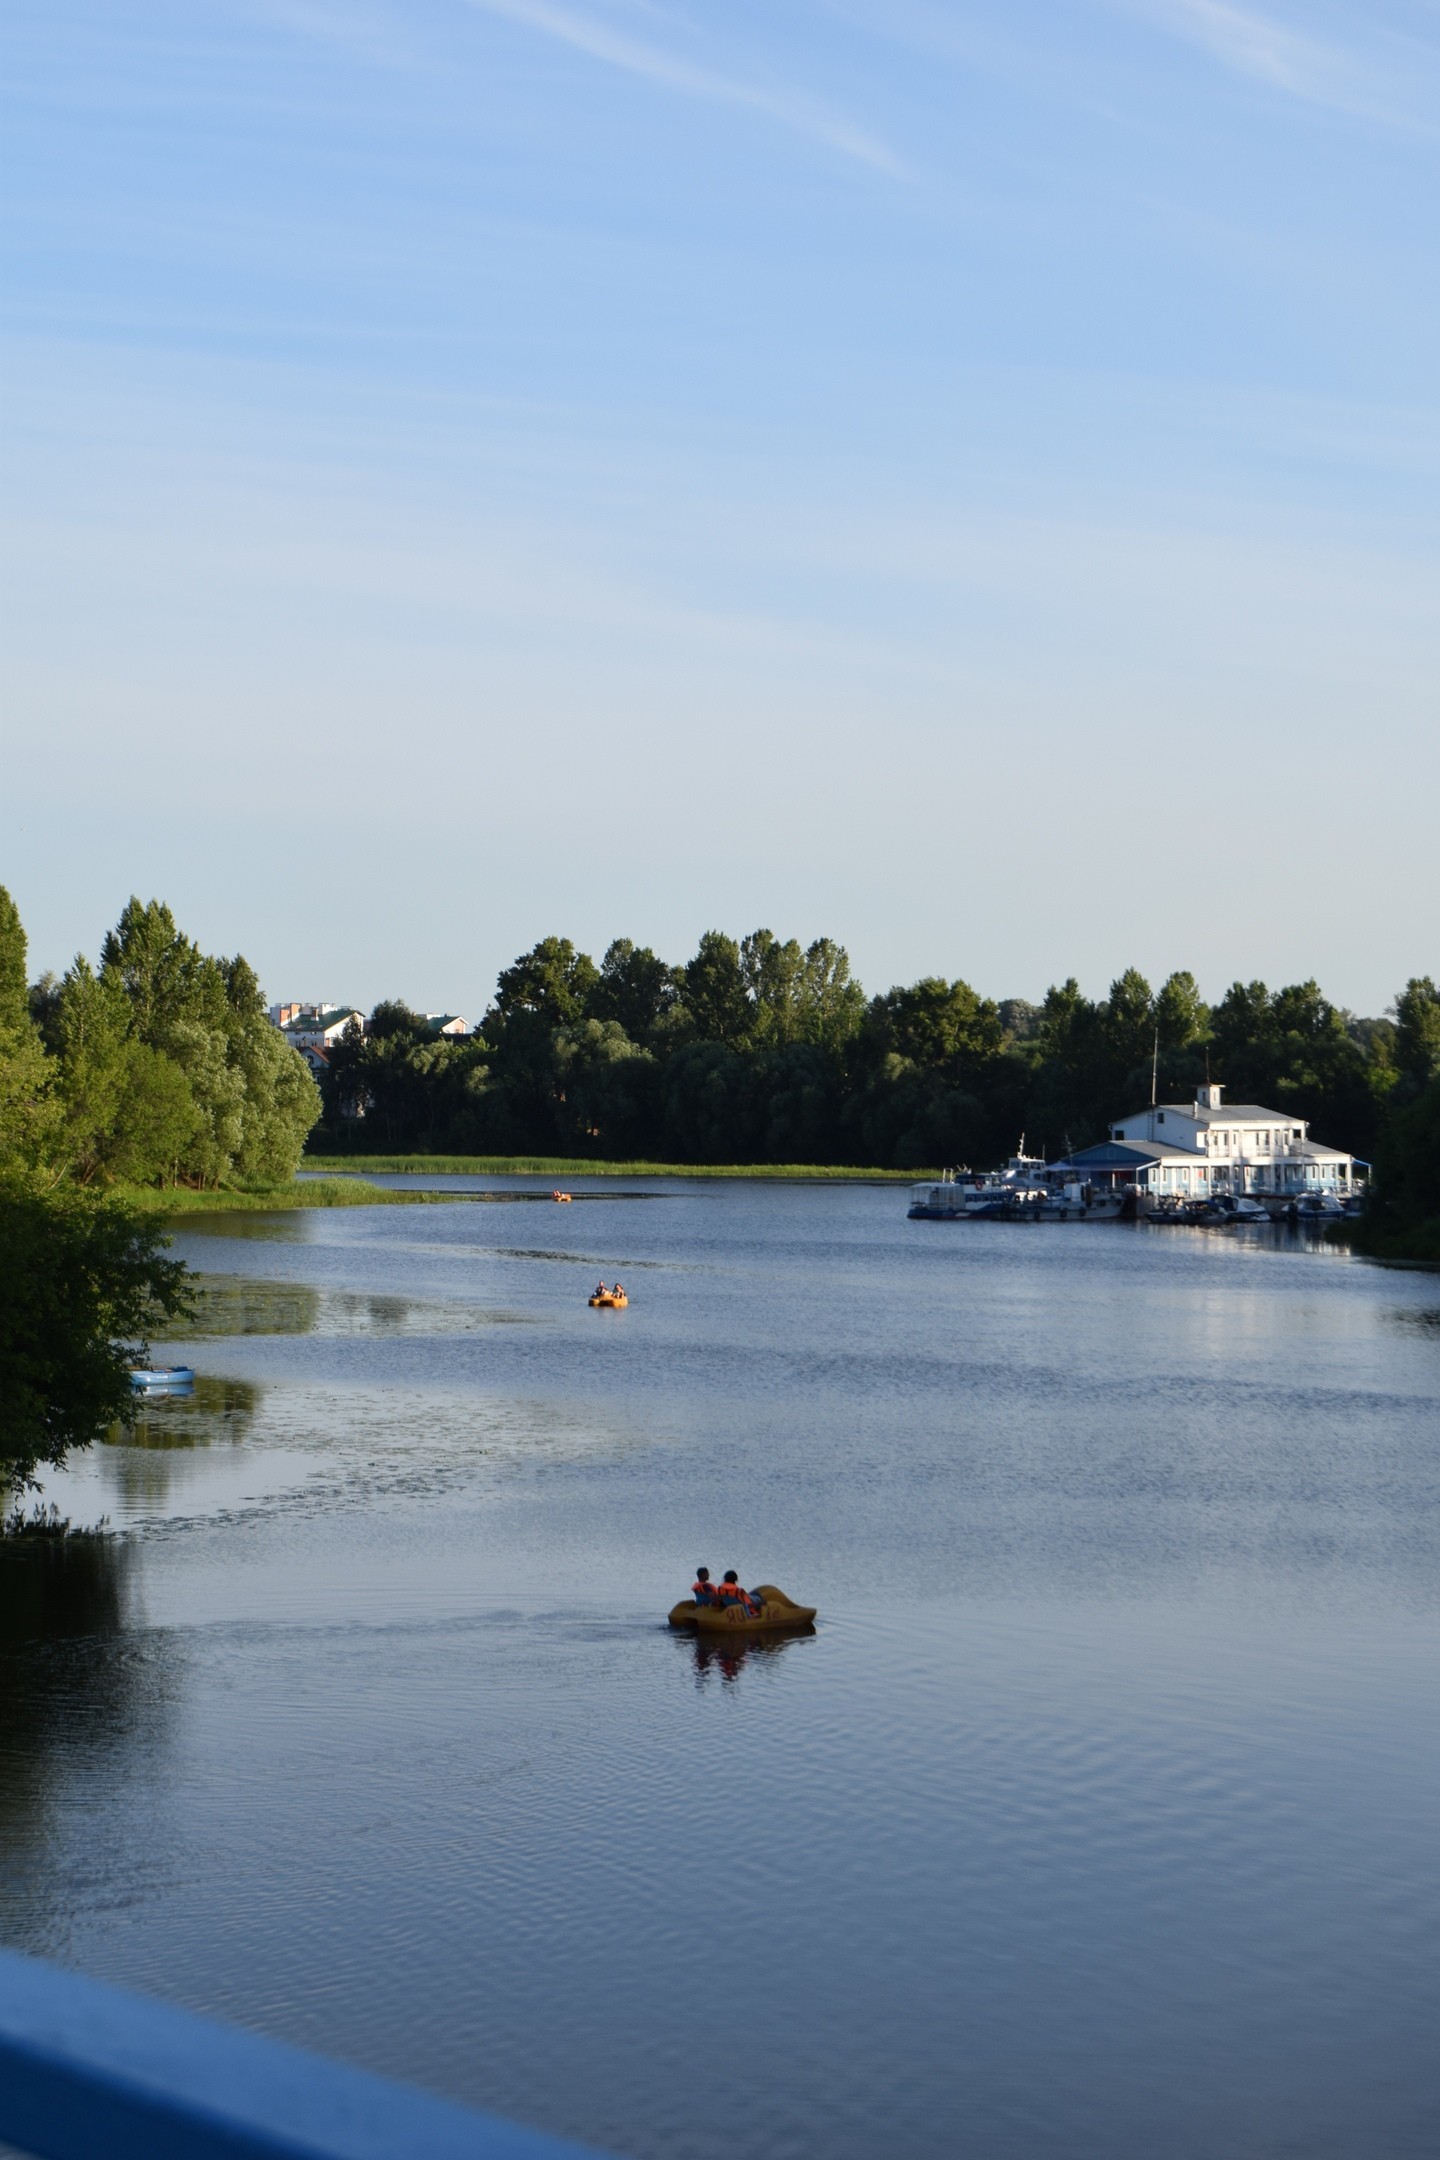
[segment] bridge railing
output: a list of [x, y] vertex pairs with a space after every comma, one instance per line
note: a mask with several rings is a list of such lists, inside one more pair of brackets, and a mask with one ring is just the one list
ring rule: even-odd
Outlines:
[[593, 2149], [523, 2127], [11, 1952], [0, 1951], [0, 2142], [38, 2160], [313, 2160], [599, 2160]]

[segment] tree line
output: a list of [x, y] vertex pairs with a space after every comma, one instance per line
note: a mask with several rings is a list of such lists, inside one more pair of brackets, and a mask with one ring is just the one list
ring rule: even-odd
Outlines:
[[928, 978], [867, 997], [841, 946], [823, 937], [806, 946], [760, 929], [741, 939], [707, 931], [691, 959], [677, 966], [622, 938], [597, 963], [565, 937], [545, 937], [500, 974], [492, 1004], [474, 1036], [439, 1040], [402, 1000], [387, 1001], [331, 1048], [322, 1085], [325, 1121], [312, 1146], [368, 1152], [544, 1153], [614, 1160], [845, 1164], [902, 1169], [1003, 1160], [1019, 1143], [1052, 1156], [1104, 1137], [1109, 1121], [1149, 1100], [1153, 1076], [1161, 1099], [1189, 1099], [1208, 1073], [1225, 1082], [1230, 1099], [1260, 1101], [1310, 1119], [1315, 1137], [1370, 1159], [1390, 1120], [1415, 1104], [1440, 1071], [1440, 993], [1429, 976], [1410, 979], [1385, 1017], [1361, 1018], [1333, 1004], [1314, 981], [1278, 988], [1235, 982], [1212, 1007], [1189, 972], [1175, 971], [1157, 989], [1132, 968], [1090, 1000], [1072, 977], [1035, 1002], [984, 997], [963, 979]]

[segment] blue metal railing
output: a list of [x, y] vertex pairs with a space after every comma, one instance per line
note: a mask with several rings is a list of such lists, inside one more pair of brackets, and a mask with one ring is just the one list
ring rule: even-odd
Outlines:
[[0, 2140], [39, 2160], [318, 2160], [598, 2160], [593, 2150], [467, 2108], [9, 1952], [0, 1951]]

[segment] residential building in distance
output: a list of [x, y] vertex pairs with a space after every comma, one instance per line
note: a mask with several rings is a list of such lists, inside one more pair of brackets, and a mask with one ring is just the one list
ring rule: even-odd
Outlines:
[[455, 1038], [467, 1036], [471, 1031], [468, 1021], [462, 1016], [449, 1013], [428, 1013], [423, 1016], [431, 1035]]
[[1202, 1200], [1224, 1195], [1294, 1200], [1325, 1193], [1347, 1196], [1356, 1183], [1357, 1162], [1350, 1154], [1310, 1141], [1307, 1122], [1289, 1113], [1253, 1104], [1223, 1104], [1221, 1083], [1208, 1083], [1198, 1089], [1194, 1104], [1155, 1103], [1112, 1124], [1108, 1141], [1074, 1151], [1066, 1161], [1096, 1185], [1134, 1186], [1152, 1198]]
[[339, 1039], [349, 1024], [364, 1027], [364, 1016], [354, 1007], [297, 1003], [275, 1005], [269, 1008], [269, 1017], [285, 1035], [291, 1046], [303, 1052], [308, 1049], [322, 1050]]

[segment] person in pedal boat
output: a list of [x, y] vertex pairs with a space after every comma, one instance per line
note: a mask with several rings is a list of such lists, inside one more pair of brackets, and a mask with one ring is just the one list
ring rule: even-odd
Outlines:
[[720, 1602], [717, 1590], [710, 1578], [708, 1567], [701, 1566], [696, 1569], [696, 1579], [692, 1587], [692, 1596], [697, 1606], [713, 1606]]
[[748, 1616], [758, 1615], [762, 1608], [761, 1601], [752, 1597], [739, 1583], [736, 1571], [732, 1569], [725, 1573], [720, 1589], [720, 1602], [725, 1605], [739, 1605]]
[[604, 1297], [610, 1294], [602, 1278], [598, 1283], [595, 1290], [592, 1295], [596, 1297]]

